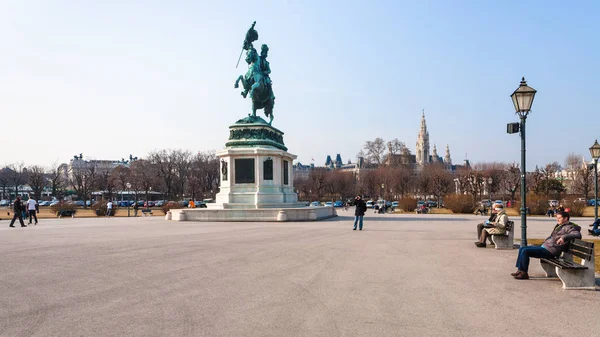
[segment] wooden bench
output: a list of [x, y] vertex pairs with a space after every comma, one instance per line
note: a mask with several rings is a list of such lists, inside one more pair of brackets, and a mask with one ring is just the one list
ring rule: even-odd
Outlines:
[[510, 249], [514, 248], [514, 221], [508, 221], [506, 227], [506, 234], [494, 234], [490, 236], [495, 245], [495, 249], [503, 250]]
[[152, 216], [152, 210], [150, 209], [143, 209], [141, 210], [142, 214], [143, 217], [148, 216]]
[[[549, 259], [542, 258], [540, 261], [542, 267], [546, 273], [547, 277], [559, 277], [563, 283], [563, 289], [580, 289], [595, 290], [595, 274], [594, 243], [575, 239], [569, 243], [568, 250], [562, 253], [561, 257]], [[578, 256], [582, 260], [579, 265], [573, 261], [573, 256]]]
[[59, 219], [63, 217], [64, 216], [72, 216], [70, 217], [74, 218], [76, 211], [74, 210], [61, 210], [57, 212], [57, 216]]

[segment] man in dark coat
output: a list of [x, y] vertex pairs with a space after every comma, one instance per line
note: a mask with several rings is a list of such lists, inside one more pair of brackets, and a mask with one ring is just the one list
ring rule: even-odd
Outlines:
[[538, 258], [547, 258], [558, 257], [564, 251], [568, 249], [568, 243], [574, 239], [581, 239], [580, 226], [574, 223], [570, 222], [570, 215], [563, 211], [556, 214], [556, 218], [557, 224], [554, 228], [550, 236], [545, 240], [541, 246], [528, 246], [519, 248], [518, 258], [516, 263], [517, 271], [511, 274], [515, 279], [524, 280], [529, 279], [528, 272], [529, 262], [531, 257]]
[[25, 209], [21, 201], [19, 196], [17, 196], [14, 202], [13, 209], [13, 211], [14, 215], [10, 224], [9, 227], [14, 227], [14, 223], [17, 218], [19, 219], [22, 228], [23, 227], [27, 227], [24, 223], [22, 215], [22, 211]]
[[366, 203], [363, 201], [360, 195], [357, 195], [355, 199], [355, 204], [356, 208], [355, 213], [355, 219], [353, 231], [357, 229], [357, 222], [359, 225], [359, 230], [362, 230], [363, 226], [363, 217], [367, 209]]

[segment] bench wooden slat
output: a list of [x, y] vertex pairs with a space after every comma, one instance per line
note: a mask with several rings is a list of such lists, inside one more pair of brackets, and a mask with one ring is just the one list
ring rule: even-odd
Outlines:
[[562, 269], [588, 269], [587, 267], [573, 262], [562, 259], [546, 259], [544, 258], [539, 260], [553, 265]]
[[589, 242], [577, 239], [574, 239], [572, 243], [578, 246], [583, 246], [589, 248], [594, 248], [594, 244], [593, 242]]
[[590, 248], [578, 246], [571, 244], [569, 248], [569, 251], [576, 251], [583, 254], [591, 255], [593, 252], [593, 248]]
[[590, 260], [591, 260], [591, 255], [589, 254], [582, 253], [577, 251], [569, 250], [568, 253], [583, 259]]

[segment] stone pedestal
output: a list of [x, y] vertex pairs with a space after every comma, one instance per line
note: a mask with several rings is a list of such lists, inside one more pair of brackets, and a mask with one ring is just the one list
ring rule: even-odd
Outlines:
[[296, 156], [288, 152], [283, 142], [283, 132], [269, 125], [261, 117], [247, 117], [230, 126], [230, 136], [225, 149], [216, 153], [219, 158], [221, 178], [220, 189], [214, 204], [208, 204], [209, 208], [220, 209], [244, 209], [302, 207], [305, 203], [298, 203], [297, 195], [294, 191], [293, 184], [292, 164]]

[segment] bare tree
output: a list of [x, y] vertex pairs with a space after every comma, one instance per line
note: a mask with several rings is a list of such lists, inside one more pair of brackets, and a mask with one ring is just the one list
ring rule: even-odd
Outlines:
[[320, 201], [325, 191], [326, 187], [326, 181], [325, 176], [327, 169], [318, 167], [311, 170], [309, 174], [309, 180], [310, 188], [313, 192], [312, 193], [316, 193], [317, 199]]
[[176, 167], [174, 158], [173, 154], [174, 150], [161, 150], [152, 152], [148, 155], [148, 159], [151, 163], [155, 165], [157, 172], [158, 176], [161, 180], [164, 193], [167, 199], [174, 198], [173, 189], [176, 178]]
[[510, 195], [510, 200], [513, 201], [515, 200], [515, 196], [521, 185], [520, 169], [519, 165], [515, 163], [512, 163], [507, 165], [504, 171], [503, 175], [501, 179], [500, 188], [504, 191], [508, 192]]
[[62, 199], [64, 191], [65, 185], [65, 172], [61, 168], [61, 167], [55, 164], [48, 171], [49, 180], [52, 193], [52, 196], [58, 199]]
[[402, 197], [410, 193], [413, 188], [414, 177], [413, 172], [411, 169], [404, 167], [396, 167], [391, 170], [392, 178], [391, 182], [392, 190]]
[[190, 162], [191, 154], [189, 151], [175, 150], [171, 154], [174, 165], [176, 177], [176, 189], [175, 194], [183, 198], [188, 177], [188, 173], [190, 166]]
[[377, 138], [373, 141], [367, 141], [364, 146], [364, 150], [365, 150], [370, 162], [375, 163], [379, 165], [383, 164], [384, 158], [385, 148], [385, 144], [384, 140], [380, 138]]
[[122, 191], [127, 189], [127, 183], [131, 183], [131, 171], [129, 167], [122, 165], [115, 167], [111, 172], [111, 178], [115, 185], [117, 189]]
[[97, 181], [96, 188], [100, 189], [103, 193], [103, 196], [105, 192], [108, 200], [113, 200], [113, 194], [117, 188], [118, 182], [112, 174], [113, 169], [106, 168], [102, 168], [97, 170]]
[[430, 164], [425, 167], [422, 173], [429, 177], [429, 193], [433, 195], [436, 199], [439, 209], [441, 202], [441, 197], [447, 195], [451, 191], [453, 180], [451, 173], [446, 170], [443, 164]]
[[97, 166], [94, 162], [90, 162], [86, 161], [84, 165], [80, 167], [72, 167], [69, 173], [70, 178], [69, 182], [79, 197], [83, 199], [84, 204], [84, 208], [87, 207], [86, 201], [92, 199], [92, 192], [96, 187], [98, 183], [98, 171]]
[[29, 176], [29, 185], [31, 188], [35, 197], [41, 200], [43, 190], [47, 185], [47, 180], [45, 176], [45, 171], [43, 167], [39, 166], [32, 166], [27, 169]]
[[3, 167], [5, 168], [0, 169], [0, 185], [2, 188], [2, 199], [9, 199], [10, 197], [10, 193], [6, 193], [7, 187], [9, 186], [10, 182], [10, 169], [7, 167]]
[[22, 185], [26, 184], [28, 179], [28, 175], [27, 170], [24, 163], [23, 162], [17, 163], [9, 165], [9, 178], [10, 184], [14, 185], [15, 192], [15, 196], [18, 195], [18, 188]]
[[157, 165], [147, 160], [140, 159], [132, 162], [130, 166], [132, 183], [136, 191], [141, 191], [145, 192], [146, 200], [147, 202], [149, 199], [149, 194], [153, 186], [156, 187], [159, 180], [157, 177], [158, 169]]
[[219, 181], [219, 160], [214, 151], [200, 152], [199, 154], [202, 163], [201, 176], [202, 184], [201, 188], [204, 195], [210, 195], [210, 198], [214, 198], [215, 193], [218, 187]]
[[196, 196], [199, 195], [202, 189], [202, 181], [203, 159], [201, 155], [198, 153], [191, 157], [190, 162], [189, 169], [187, 173], [187, 182], [188, 180], [186, 191], [187, 194], [190, 195], [193, 200], [197, 200]]
[[328, 172], [327, 176], [326, 176], [331, 185], [332, 197], [337, 198], [338, 197], [343, 200], [353, 195], [354, 193], [353, 186], [354, 188], [354, 179], [352, 173], [337, 170]]

